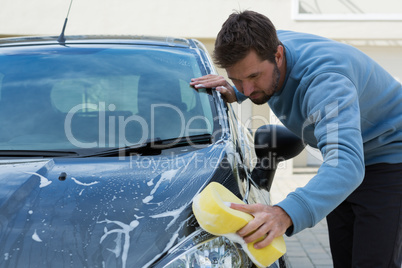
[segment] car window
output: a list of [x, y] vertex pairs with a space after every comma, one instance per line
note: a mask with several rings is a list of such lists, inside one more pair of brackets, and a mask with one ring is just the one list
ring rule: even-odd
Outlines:
[[190, 79], [201, 75], [202, 71], [193, 52], [183, 49], [141, 48], [98, 48], [81, 46], [73, 47], [59, 47], [28, 48], [14, 49], [0, 55], [0, 123], [2, 131], [0, 135], [0, 149], [39, 149], [96, 148], [115, 148], [140, 143], [150, 139], [169, 139], [186, 136], [213, 133], [213, 117], [208, 95], [196, 91], [189, 86]]
[[104, 103], [104, 106], [110, 109], [116, 109], [130, 112], [134, 114], [138, 112], [138, 106], [132, 104], [137, 102], [137, 96], [139, 75], [124, 75], [120, 76], [114, 75], [109, 77], [105, 76], [101, 77], [92, 77], [64, 80], [55, 83], [50, 93], [51, 95], [51, 101], [55, 108], [64, 113], [68, 113], [76, 104], [97, 103]]
[[4, 76], [1, 72], [0, 75], [0, 102], [1, 100], [1, 89], [2, 81]]

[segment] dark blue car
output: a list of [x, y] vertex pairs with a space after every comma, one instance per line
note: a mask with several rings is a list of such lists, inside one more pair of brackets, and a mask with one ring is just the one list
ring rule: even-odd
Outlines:
[[[280, 127], [264, 126], [256, 134], [256, 146], [249, 131], [241, 126], [232, 110], [213, 89], [195, 90], [189, 86], [190, 78], [216, 72], [202, 44], [195, 40], [140, 37], [103, 37], [79, 36], [69, 37], [61, 44], [53, 37], [0, 39], [0, 267], [241, 267], [253, 267], [252, 263], [238, 245], [222, 237], [215, 237], [201, 230], [191, 211], [192, 198], [211, 181], [220, 182], [241, 198], [250, 203], [260, 202], [269, 204], [269, 191], [277, 161], [293, 157], [302, 147], [301, 142]], [[286, 261], [282, 258], [271, 267], [286, 267]], [[272, 145], [272, 137], [283, 137]]]

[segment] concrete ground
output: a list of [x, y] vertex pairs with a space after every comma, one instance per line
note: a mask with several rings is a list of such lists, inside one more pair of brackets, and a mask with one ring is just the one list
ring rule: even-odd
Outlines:
[[[292, 268], [329, 268], [333, 267], [329, 245], [328, 234], [326, 220], [324, 219], [312, 228], [304, 230], [301, 232], [291, 237], [285, 236], [285, 239], [287, 247], [287, 256]], [[292, 175], [287, 174], [285, 175], [279, 173], [275, 178], [271, 190], [271, 197], [274, 204], [284, 199], [286, 195], [298, 187], [304, 186], [316, 173], [316, 169], [295, 169]]]

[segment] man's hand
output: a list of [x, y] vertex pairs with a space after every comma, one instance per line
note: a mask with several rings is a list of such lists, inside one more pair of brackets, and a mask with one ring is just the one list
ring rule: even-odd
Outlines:
[[250, 243], [262, 237], [267, 234], [266, 238], [254, 244], [254, 247], [258, 249], [263, 248], [269, 245], [273, 240], [275, 238], [283, 235], [289, 227], [293, 225], [292, 221], [288, 214], [280, 207], [276, 206], [270, 206], [259, 204], [245, 205], [232, 203], [230, 207], [234, 209], [242, 211], [250, 214], [254, 216], [254, 219], [252, 220], [245, 226], [236, 233], [242, 237], [246, 243]]
[[191, 79], [190, 86], [191, 86], [197, 89], [202, 88], [215, 88], [216, 90], [217, 91], [221, 93], [222, 97], [226, 102], [231, 103], [237, 101], [237, 100], [233, 87], [227, 82], [223, 76], [222, 76], [210, 74], [208, 75]]

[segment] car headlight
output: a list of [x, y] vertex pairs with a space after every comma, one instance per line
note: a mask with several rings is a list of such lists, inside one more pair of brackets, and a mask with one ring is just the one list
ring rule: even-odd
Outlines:
[[[188, 242], [180, 245], [180, 254], [172, 254], [175, 255], [167, 264], [161, 266], [156, 267], [171, 268], [217, 268], [250, 267], [253, 265], [241, 247], [224, 237], [214, 237], [214, 238], [194, 244]], [[173, 256], [168, 253], [168, 255]]]

